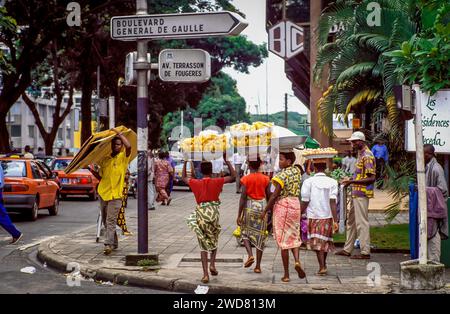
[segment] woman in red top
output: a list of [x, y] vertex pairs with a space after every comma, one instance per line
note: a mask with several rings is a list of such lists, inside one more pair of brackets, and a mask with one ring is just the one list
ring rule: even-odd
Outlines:
[[[215, 265], [219, 234], [221, 229], [219, 222], [219, 214], [220, 202], [219, 197], [224, 184], [234, 182], [236, 174], [234, 169], [230, 162], [224, 156], [231, 175], [219, 178], [211, 178], [212, 172], [212, 162], [202, 162], [200, 166], [204, 179], [188, 179], [186, 172], [186, 160], [184, 164], [182, 175], [183, 181], [188, 184], [194, 194], [197, 204], [196, 209], [187, 219], [188, 227], [196, 233], [201, 251], [201, 258], [203, 270], [203, 274], [202, 283], [209, 283], [208, 262], [208, 252], [211, 252], [210, 265], [209, 270], [213, 276], [218, 275]], [[196, 176], [192, 173], [192, 177]], [[194, 171], [191, 167], [192, 172]]]
[[260, 172], [259, 169], [262, 163], [258, 156], [257, 160], [248, 161], [249, 168], [251, 173], [241, 179], [241, 195], [237, 223], [241, 228], [243, 241], [248, 254], [248, 258], [244, 265], [246, 268], [251, 266], [254, 261], [251, 245], [255, 246], [257, 251], [257, 257], [256, 266], [254, 270], [255, 273], [261, 273], [261, 261], [264, 247], [268, 236], [267, 229], [267, 219], [261, 219], [260, 217], [266, 205], [270, 192], [269, 185], [270, 181], [269, 177]]

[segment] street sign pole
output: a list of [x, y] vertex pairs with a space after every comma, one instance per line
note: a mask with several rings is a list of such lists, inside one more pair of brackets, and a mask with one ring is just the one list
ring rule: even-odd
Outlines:
[[[148, 188], [147, 182], [148, 176], [148, 160], [147, 156], [148, 142], [148, 107], [149, 103], [148, 96], [148, 92], [147, 71], [150, 70], [150, 65], [147, 60], [147, 40], [137, 40], [137, 60], [134, 64], [137, 74], [137, 131], [138, 159], [138, 184], [139, 188], [138, 199], [138, 254], [144, 254], [148, 253], [148, 196], [147, 192]], [[147, 0], [136, 0], [137, 15], [147, 15]]]

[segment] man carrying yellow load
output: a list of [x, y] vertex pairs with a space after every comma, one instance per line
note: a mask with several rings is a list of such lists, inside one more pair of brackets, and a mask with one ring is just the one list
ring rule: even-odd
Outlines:
[[111, 154], [98, 162], [100, 168], [99, 172], [89, 168], [91, 172], [100, 182], [98, 186], [98, 193], [100, 197], [100, 205], [102, 214], [103, 222], [106, 227], [106, 235], [104, 252], [105, 256], [111, 254], [112, 250], [118, 248], [118, 238], [115, 230], [118, 215], [122, 202], [122, 193], [124, 185], [124, 181], [131, 153], [131, 144], [123, 134], [116, 129], [112, 129], [118, 135], [111, 140]]

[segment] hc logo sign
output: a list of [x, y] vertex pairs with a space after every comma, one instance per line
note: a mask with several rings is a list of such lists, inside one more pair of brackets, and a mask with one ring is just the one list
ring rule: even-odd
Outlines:
[[279, 56], [286, 60], [298, 54], [304, 50], [304, 29], [301, 27], [289, 21], [284, 21], [277, 24], [269, 29], [269, 50]]

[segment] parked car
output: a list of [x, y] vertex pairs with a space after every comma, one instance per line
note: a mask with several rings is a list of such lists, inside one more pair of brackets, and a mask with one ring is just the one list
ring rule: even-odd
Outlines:
[[38, 165], [36, 161], [30, 159], [10, 158], [1, 158], [0, 163], [3, 168], [5, 176], [5, 184], [3, 190], [3, 198], [6, 209], [10, 212], [26, 213], [31, 221], [38, 219], [38, 211], [42, 209], [48, 209], [50, 215], [57, 215], [59, 208], [59, 187]]
[[64, 170], [70, 163], [74, 157], [57, 157], [52, 163], [51, 170], [56, 173], [60, 182], [60, 194], [63, 199], [70, 195], [87, 195], [89, 199], [93, 201], [98, 199], [97, 188], [99, 182], [89, 170], [85, 169], [80, 169], [70, 174], [66, 174]]

